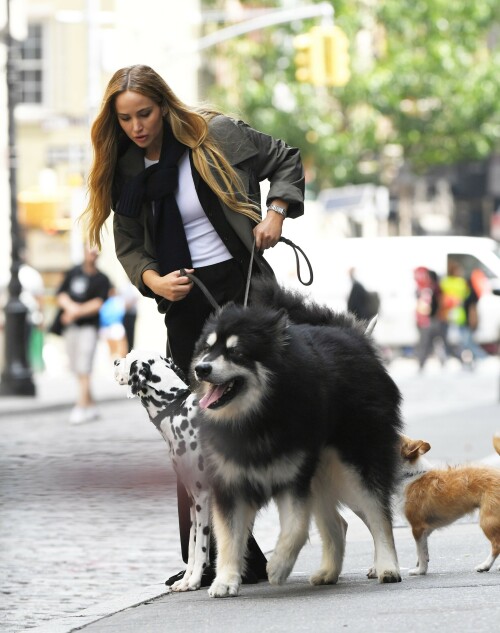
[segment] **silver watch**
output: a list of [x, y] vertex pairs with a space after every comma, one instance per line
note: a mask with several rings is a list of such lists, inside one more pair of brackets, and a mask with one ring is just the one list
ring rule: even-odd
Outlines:
[[283, 207], [279, 206], [275, 204], [270, 204], [267, 208], [268, 211], [271, 210], [281, 215], [285, 218], [287, 217], [287, 210]]

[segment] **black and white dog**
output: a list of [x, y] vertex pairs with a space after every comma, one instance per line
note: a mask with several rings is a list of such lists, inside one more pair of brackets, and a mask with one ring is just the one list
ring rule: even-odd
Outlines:
[[200, 587], [203, 571], [209, 564], [210, 526], [210, 494], [207, 475], [198, 437], [197, 418], [198, 408], [195, 397], [188, 388], [179, 369], [173, 362], [154, 352], [138, 351], [133, 350], [124, 358], [115, 361], [115, 378], [120, 384], [129, 386], [128, 392], [129, 398], [138, 395], [150, 419], [167, 442], [174, 469], [179, 479], [183, 482], [191, 501], [191, 526], [190, 530], [188, 562], [183, 578], [172, 585], [172, 591], [196, 590]]
[[285, 582], [307, 537], [312, 513], [315, 517], [323, 542], [322, 567], [309, 579], [313, 585], [336, 583], [342, 568], [347, 524], [338, 511], [342, 503], [355, 510], [368, 526], [375, 542], [375, 561], [370, 576], [385, 582], [401, 581], [392, 531], [391, 495], [396, 481], [402, 423], [400, 415], [400, 392], [385, 369], [366, 331], [366, 324], [306, 301], [299, 294], [285, 291], [272, 282], [263, 281], [253, 288], [252, 303], [248, 309], [229, 303], [208, 320], [195, 350], [192, 371], [201, 410], [199, 433], [212, 486], [213, 500], [213, 520], [218, 552], [216, 577], [208, 593], [213, 597], [235, 596], [239, 593], [248, 533], [258, 510], [273, 498], [279, 509], [281, 532], [267, 568], [270, 584]]

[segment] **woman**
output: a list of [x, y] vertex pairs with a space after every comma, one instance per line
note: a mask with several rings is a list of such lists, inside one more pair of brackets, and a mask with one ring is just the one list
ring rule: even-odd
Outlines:
[[[203, 282], [220, 305], [230, 300], [242, 302], [245, 292], [245, 281], [255, 240], [254, 274], [273, 274], [260, 252], [279, 242], [285, 217], [296, 217], [303, 214], [304, 175], [299, 150], [208, 108], [192, 108], [182, 103], [160, 76], [148, 66], [137, 65], [118, 70], [109, 82], [100, 111], [92, 127], [94, 159], [89, 178], [89, 204], [86, 211], [91, 241], [99, 246], [102, 226], [113, 208], [116, 254], [131, 281], [143, 295], [154, 298], [165, 317], [168, 336], [168, 354], [188, 374], [194, 346], [212, 309], [205, 296], [179, 269], [192, 273]], [[178, 486], [179, 518], [183, 559], [187, 561], [189, 514], [187, 496], [182, 486]], [[265, 557], [251, 538], [247, 581], [265, 578]], [[266, 179], [270, 181], [266, 215], [262, 220], [259, 182]], [[166, 581], [170, 585], [178, 576]]]

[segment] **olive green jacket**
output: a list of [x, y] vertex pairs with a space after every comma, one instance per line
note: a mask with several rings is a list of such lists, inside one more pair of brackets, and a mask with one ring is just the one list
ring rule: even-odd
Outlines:
[[[290, 147], [283, 142], [253, 129], [243, 122], [218, 114], [209, 123], [210, 134], [219, 145], [228, 161], [235, 169], [245, 189], [245, 196], [260, 206], [261, 200], [259, 183], [267, 178], [271, 183], [266, 203], [279, 198], [289, 203], [288, 217], [294, 218], [303, 214], [304, 184], [303, 167], [298, 149]], [[143, 295], [157, 299], [159, 311], [163, 312], [166, 306], [142, 281], [142, 275], [145, 270], [152, 269], [160, 272], [155, 255], [154, 240], [147, 217], [150, 212], [149, 205], [144, 205], [138, 217], [132, 218], [115, 213], [113, 224], [116, 254], [130, 280]], [[249, 252], [253, 249], [253, 221], [221, 204], [225, 217]], [[132, 143], [116, 167], [125, 178], [132, 177], [144, 169], [144, 151]], [[255, 253], [256, 264], [261, 268], [269, 268], [261, 253]]]

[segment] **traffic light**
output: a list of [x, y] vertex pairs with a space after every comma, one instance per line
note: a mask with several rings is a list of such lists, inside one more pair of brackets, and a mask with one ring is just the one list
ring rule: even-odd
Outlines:
[[349, 41], [345, 33], [338, 26], [314, 26], [306, 33], [298, 35], [294, 40], [294, 46], [297, 51], [295, 58], [296, 68], [296, 77], [298, 81], [310, 83], [316, 86], [344, 86], [350, 79], [349, 60]]
[[321, 35], [316, 31], [321, 27], [313, 27], [309, 32], [298, 35], [294, 40], [294, 48], [298, 51], [295, 57], [296, 69], [296, 77], [299, 82], [303, 82], [318, 86], [325, 85], [325, 67], [322, 50], [322, 42]]
[[349, 40], [344, 31], [339, 26], [333, 26], [325, 37], [325, 55], [327, 66], [328, 85], [341, 87], [347, 84], [351, 76], [350, 69]]

